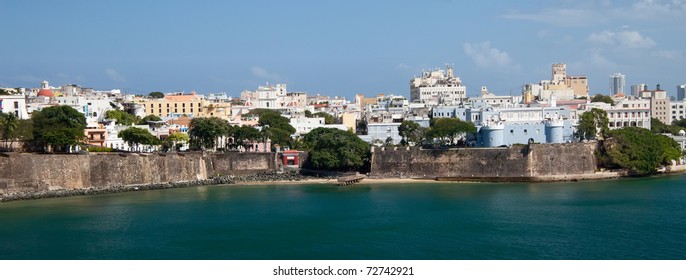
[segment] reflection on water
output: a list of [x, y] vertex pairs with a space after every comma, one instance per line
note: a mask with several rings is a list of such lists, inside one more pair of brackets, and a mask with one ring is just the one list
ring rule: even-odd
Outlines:
[[14, 202], [0, 204], [0, 259], [684, 259], [686, 255], [682, 240], [686, 239], [686, 176], [668, 176], [655, 178], [559, 183], [458, 183], [454, 182], [377, 184], [367, 183], [343, 187], [327, 184], [239, 186], [225, 185]]

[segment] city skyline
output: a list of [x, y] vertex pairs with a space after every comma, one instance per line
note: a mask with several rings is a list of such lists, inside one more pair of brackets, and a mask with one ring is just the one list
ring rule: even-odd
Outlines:
[[569, 75], [588, 75], [590, 94], [608, 93], [607, 77], [613, 73], [626, 74], [626, 86], [644, 82], [650, 89], [659, 83], [673, 96], [676, 85], [685, 83], [683, 42], [676, 36], [681, 18], [686, 14], [686, 1], [646, 1], [555, 1], [542, 3], [499, 1], [484, 3], [462, 3], [458, 1], [346, 2], [323, 3], [303, 1], [285, 3], [266, 1], [239, 3], [204, 1], [188, 3], [174, 1], [145, 3], [122, 1], [103, 2], [77, 1], [58, 3], [47, 1], [0, 1], [0, 8], [7, 12], [1, 20], [6, 42], [1, 49], [0, 58], [7, 65], [0, 72], [0, 87], [37, 87], [43, 79], [57, 85], [74, 83], [99, 89], [119, 88], [126, 92], [144, 94], [152, 91], [225, 92], [232, 96], [266, 83], [286, 83], [290, 90], [350, 98], [357, 93], [369, 94], [388, 93], [409, 96], [409, 81], [423, 71], [451, 64], [466, 86], [468, 96], [478, 95], [482, 86], [499, 95], [519, 95], [524, 84], [550, 79], [550, 66], [554, 63], [567, 63]]

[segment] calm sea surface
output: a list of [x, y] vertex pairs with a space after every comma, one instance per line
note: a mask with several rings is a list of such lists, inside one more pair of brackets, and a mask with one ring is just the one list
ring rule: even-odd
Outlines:
[[647, 178], [567, 183], [455, 183], [363, 184], [345, 188], [325, 184], [245, 186], [216, 186], [13, 202], [0, 204], [0, 259], [686, 259], [686, 175]]

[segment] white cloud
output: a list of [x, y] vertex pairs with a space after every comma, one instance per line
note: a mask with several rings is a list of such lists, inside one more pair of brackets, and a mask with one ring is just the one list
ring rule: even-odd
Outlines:
[[256, 77], [265, 80], [273, 82], [282, 82], [284, 79], [279, 75], [275, 73], [270, 73], [266, 71], [266, 70], [262, 68], [257, 66], [253, 66], [251, 69], [251, 73]]
[[547, 9], [539, 12], [529, 13], [514, 12], [500, 16], [503, 18], [517, 20], [524, 20], [544, 23], [552, 25], [568, 27], [585, 26], [596, 24], [605, 20], [604, 17], [599, 16], [597, 11], [589, 9]]
[[108, 69], [105, 69], [106, 75], [112, 80], [116, 82], [126, 82], [126, 78], [115, 70], [113, 69]]
[[677, 60], [682, 59], [684, 54], [683, 51], [673, 50], [657, 50], [659, 51], [655, 51], [651, 52], [651, 55], [671, 60]]
[[600, 44], [613, 45], [622, 48], [644, 49], [653, 47], [657, 44], [650, 38], [642, 35], [637, 31], [623, 31], [617, 32], [605, 31], [595, 33], [597, 32], [592, 33], [588, 36], [587, 41]]
[[635, 16], [642, 17], [652, 17], [666, 15], [674, 15], [681, 14], [686, 12], [686, 0], [642, 0], [637, 2], [632, 5], [631, 9], [636, 12]]
[[483, 68], [495, 67], [510, 68], [518, 68], [518, 66], [513, 64], [513, 62], [508, 53], [500, 50], [491, 46], [489, 40], [484, 42], [471, 44], [466, 42], [463, 47], [466, 54], [472, 58], [477, 66]]

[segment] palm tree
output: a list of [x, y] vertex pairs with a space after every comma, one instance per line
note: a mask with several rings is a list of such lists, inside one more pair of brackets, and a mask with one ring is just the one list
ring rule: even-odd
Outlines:
[[[14, 133], [17, 128], [18, 124], [18, 119], [15, 114], [11, 113], [7, 114], [0, 112], [0, 127], [2, 127], [2, 139], [4, 143], [4, 150], [10, 150], [12, 146], [13, 142], [15, 138]], [[8, 145], [7, 141], [11, 140]]]

